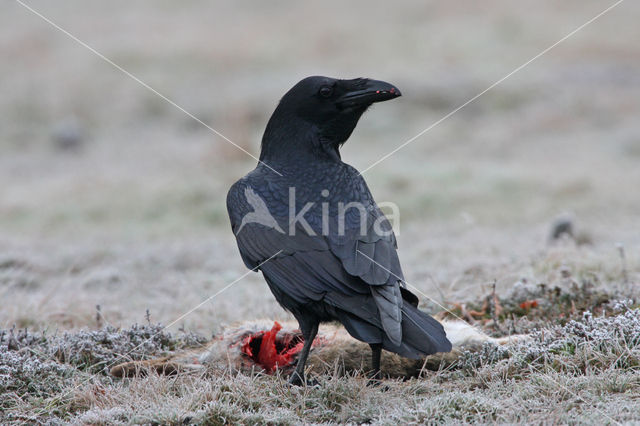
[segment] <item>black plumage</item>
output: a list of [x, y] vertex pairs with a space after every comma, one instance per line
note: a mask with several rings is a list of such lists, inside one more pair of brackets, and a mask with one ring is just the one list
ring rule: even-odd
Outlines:
[[268, 123], [262, 141], [260, 162], [256, 168], [232, 186], [227, 197], [227, 207], [242, 259], [249, 268], [260, 269], [277, 301], [297, 318], [306, 341], [291, 383], [304, 383], [304, 365], [319, 323], [338, 320], [352, 336], [371, 345], [373, 374], [378, 375], [381, 348], [412, 358], [450, 350], [451, 346], [441, 325], [434, 319], [417, 309], [418, 298], [406, 289], [396, 249], [396, 240], [390, 224], [375, 202], [362, 176], [351, 166], [341, 161], [339, 149], [351, 134], [361, 116], [371, 104], [400, 96], [400, 92], [388, 83], [366, 79], [341, 80], [324, 77], [308, 77], [297, 84], [284, 95]]

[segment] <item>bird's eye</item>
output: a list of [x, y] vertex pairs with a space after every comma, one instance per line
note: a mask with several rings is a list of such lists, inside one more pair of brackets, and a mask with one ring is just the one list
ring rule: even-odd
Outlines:
[[319, 93], [321, 97], [327, 98], [331, 97], [333, 93], [333, 88], [329, 86], [323, 86], [319, 89]]

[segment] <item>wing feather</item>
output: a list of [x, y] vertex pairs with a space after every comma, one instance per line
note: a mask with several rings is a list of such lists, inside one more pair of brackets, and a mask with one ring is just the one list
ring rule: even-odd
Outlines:
[[[347, 224], [345, 235], [323, 235], [319, 232], [311, 236], [301, 227], [296, 228], [295, 236], [282, 232], [288, 228], [285, 218], [274, 216], [275, 222], [264, 220], [257, 224], [243, 219], [256, 205], [265, 206], [266, 210], [262, 209], [261, 215], [282, 211], [280, 199], [278, 208], [270, 209], [275, 196], [266, 193], [263, 202], [252, 197], [265, 191], [250, 191], [252, 198], [250, 204], [245, 196], [248, 183], [240, 180], [231, 189], [227, 198], [227, 207], [240, 252], [247, 266], [253, 268], [280, 251], [278, 255], [260, 267], [271, 286], [278, 286], [280, 291], [300, 303], [310, 303], [321, 300], [345, 312], [345, 315], [354, 315], [372, 326], [383, 329], [390, 341], [397, 346], [402, 339], [402, 299], [399, 288], [402, 274], [396, 251], [396, 240], [392, 232], [378, 234], [374, 225], [377, 220], [378, 228], [390, 230], [391, 226], [376, 205], [368, 211], [364, 236], [360, 232], [359, 214]], [[371, 331], [364, 326], [358, 332], [370, 337]], [[351, 327], [356, 327], [351, 317]], [[260, 188], [268, 192], [268, 186]], [[268, 226], [276, 222], [280, 226]]]

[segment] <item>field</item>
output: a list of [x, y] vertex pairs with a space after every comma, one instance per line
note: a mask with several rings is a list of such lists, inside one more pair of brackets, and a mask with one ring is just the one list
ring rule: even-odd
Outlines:
[[[424, 309], [436, 313], [445, 307], [460, 315], [479, 308], [495, 282], [497, 295], [506, 303], [522, 286], [560, 288], [572, 302], [502, 316], [497, 326], [490, 318], [470, 317], [488, 333], [537, 332], [536, 345], [498, 354], [489, 347], [454, 368], [406, 381], [390, 381], [381, 387], [366, 387], [364, 377], [319, 377], [319, 387], [289, 388], [281, 377], [203, 374], [121, 380], [104, 375], [103, 367], [152, 335], [137, 357], [147, 357], [203, 342], [227, 324], [254, 318], [288, 319], [258, 273], [246, 274], [226, 217], [225, 194], [231, 184], [255, 166], [255, 160], [16, 2], [5, 2], [0, 19], [0, 398], [0, 422], [79, 423], [350, 423], [397, 424], [412, 422], [465, 423], [640, 423], [639, 359], [640, 209], [640, 49], [639, 4], [626, 0], [365, 173], [376, 201], [394, 201], [400, 208], [399, 251], [408, 283], [420, 289]], [[601, 1], [462, 2], [318, 3], [102, 2], [31, 2], [27, 4], [255, 156], [265, 124], [282, 94], [304, 76], [370, 77], [396, 83], [404, 97], [369, 110], [342, 151], [344, 160], [362, 171], [613, 4]], [[575, 237], [549, 241], [557, 218], [571, 218]]]

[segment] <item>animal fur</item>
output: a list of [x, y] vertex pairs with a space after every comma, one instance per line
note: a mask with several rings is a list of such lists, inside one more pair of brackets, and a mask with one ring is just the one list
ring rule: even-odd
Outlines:
[[[267, 372], [263, 367], [242, 350], [248, 339], [272, 329], [274, 322], [270, 320], [256, 320], [230, 326], [203, 348], [181, 351], [165, 357], [150, 360], [129, 362], [118, 365], [111, 369], [111, 374], [120, 377], [131, 377], [149, 370], [154, 370], [161, 374], [170, 374], [207, 368], [214, 370], [228, 370], [245, 373], [258, 372]], [[441, 321], [453, 346], [453, 350], [448, 353], [438, 353], [419, 360], [413, 360], [388, 352], [383, 352], [381, 367], [383, 376], [393, 378], [406, 378], [419, 376], [423, 370], [436, 370], [450, 365], [457, 360], [463, 350], [478, 350], [484, 343], [488, 342], [499, 345], [507, 345], [513, 342], [527, 339], [526, 334], [500, 338], [492, 338], [464, 321]], [[370, 364], [370, 353], [368, 345], [352, 338], [343, 327], [331, 324], [325, 324], [321, 326], [308, 360], [307, 371], [317, 374], [342, 374], [368, 370]], [[300, 338], [300, 333], [295, 322], [282, 322], [282, 328], [277, 335], [278, 339]], [[285, 373], [290, 373], [295, 368], [295, 361], [277, 368]]]

